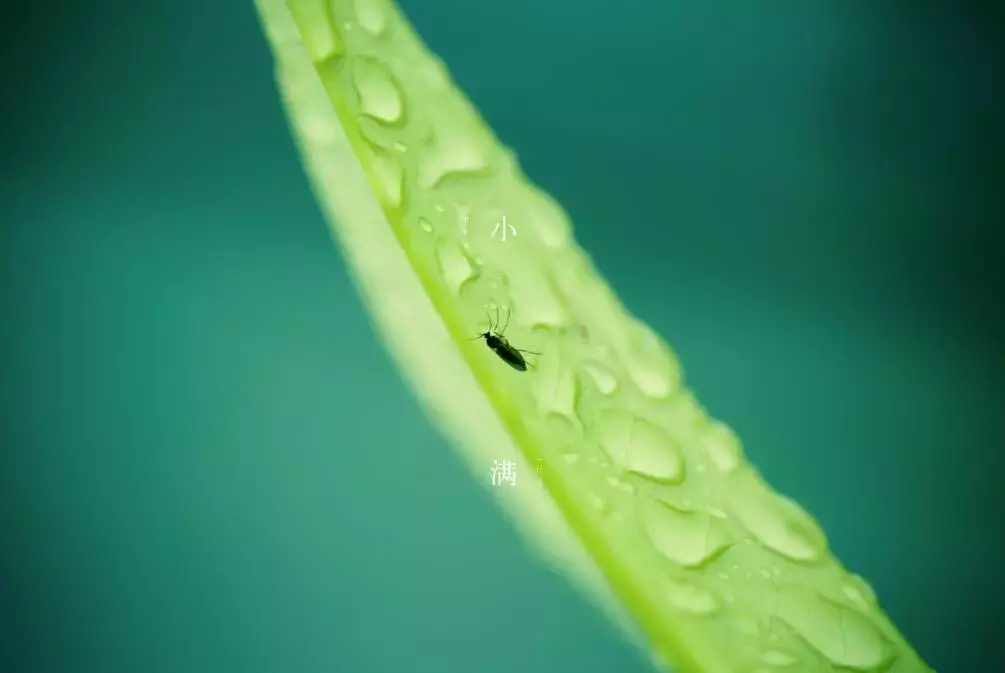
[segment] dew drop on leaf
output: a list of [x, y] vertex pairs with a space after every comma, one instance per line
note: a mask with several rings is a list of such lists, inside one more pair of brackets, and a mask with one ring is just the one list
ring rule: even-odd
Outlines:
[[789, 667], [797, 661], [796, 657], [786, 652], [775, 649], [771, 649], [762, 653], [761, 658], [763, 662], [775, 667]]
[[601, 413], [594, 429], [595, 437], [615, 464], [625, 471], [636, 472], [658, 481], [675, 482], [683, 479], [684, 471], [683, 457], [679, 446], [658, 426], [621, 410], [606, 410]]
[[741, 449], [739, 441], [734, 432], [726, 425], [717, 421], [712, 421], [701, 433], [700, 444], [716, 469], [723, 473], [729, 473], [738, 466], [741, 455]]
[[295, 5], [294, 12], [298, 19], [297, 23], [303, 30], [302, 38], [312, 60], [316, 63], [320, 63], [330, 58], [342, 55], [345, 50], [345, 45], [330, 15], [327, 0], [306, 0]]
[[684, 582], [669, 581], [667, 591], [667, 597], [672, 605], [681, 610], [689, 613], [701, 615], [710, 615], [718, 609], [718, 604], [712, 594], [701, 588]]
[[477, 273], [464, 251], [454, 242], [446, 238], [441, 238], [436, 245], [436, 257], [440, 272], [448, 287], [457, 295], [465, 284], [476, 277]]
[[789, 585], [779, 591], [776, 615], [793, 629], [811, 646], [835, 665], [862, 671], [875, 670], [887, 662], [889, 655], [887, 643], [876, 625], [866, 616], [854, 610], [830, 602], [815, 592], [796, 585]]
[[761, 544], [775, 552], [793, 561], [811, 562], [820, 558], [826, 548], [826, 539], [816, 523], [809, 515], [791, 500], [775, 494], [752, 478], [741, 484], [736, 484], [731, 492], [733, 500], [733, 512], [740, 521]]
[[594, 362], [588, 362], [583, 365], [583, 369], [589, 377], [598, 391], [605, 396], [611, 395], [618, 390], [618, 382], [615, 376], [604, 366]]
[[364, 114], [386, 123], [395, 123], [403, 117], [404, 109], [403, 96], [388, 69], [378, 61], [368, 58], [357, 58], [352, 63], [352, 78], [354, 87], [360, 99], [360, 112]]
[[706, 564], [727, 549], [733, 541], [728, 531], [720, 520], [716, 519], [705, 513], [682, 511], [654, 500], [649, 500], [643, 510], [643, 524], [655, 547], [668, 559], [684, 567], [696, 567]]
[[359, 25], [372, 35], [380, 37], [386, 29], [387, 23], [387, 16], [377, 0], [356, 0], [356, 14]]

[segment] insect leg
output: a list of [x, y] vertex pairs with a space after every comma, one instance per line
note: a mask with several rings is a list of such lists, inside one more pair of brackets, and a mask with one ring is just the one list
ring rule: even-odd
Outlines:
[[541, 355], [541, 353], [527, 350], [519, 349], [514, 349], [519, 352], [524, 353], [534, 354], [537, 355]]
[[[507, 314], [507, 319], [502, 331], [499, 335], [504, 335], [509, 323], [511, 315], [511, 311], [512, 310], [508, 309]], [[498, 321], [497, 319], [497, 323], [498, 325]]]

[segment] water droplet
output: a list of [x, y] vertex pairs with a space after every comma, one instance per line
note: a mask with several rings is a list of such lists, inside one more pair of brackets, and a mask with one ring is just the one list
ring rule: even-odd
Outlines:
[[373, 35], [378, 37], [383, 34], [386, 29], [387, 23], [387, 16], [376, 0], [356, 0], [356, 15], [360, 26]]
[[727, 425], [714, 420], [702, 434], [701, 445], [714, 466], [722, 473], [728, 473], [735, 469], [739, 463], [741, 454], [741, 449], [739, 441], [734, 432]]
[[595, 495], [590, 495], [590, 503], [593, 508], [599, 512], [604, 513], [608, 512], [610, 507], [608, 502], [604, 499], [600, 497]]
[[567, 246], [572, 238], [570, 220], [561, 207], [551, 196], [535, 188], [529, 188], [521, 194], [523, 202], [522, 216], [526, 223], [529, 231], [548, 248], [555, 249]]
[[728, 531], [720, 521], [704, 513], [682, 511], [656, 501], [650, 500], [644, 510], [644, 525], [653, 543], [661, 553], [669, 559], [685, 567], [696, 567], [706, 564], [718, 556], [731, 546], [732, 540]]
[[701, 588], [681, 582], [672, 581], [668, 583], [668, 596], [670, 603], [679, 609], [694, 614], [707, 615], [716, 611], [718, 607], [717, 601], [709, 592]]
[[576, 464], [579, 460], [580, 457], [579, 454], [573, 453], [564, 453], [562, 456], [564, 462], [571, 465]]
[[433, 231], [433, 227], [429, 220], [421, 216], [418, 221], [421, 229], [429, 234]]
[[891, 653], [882, 634], [872, 621], [857, 611], [832, 603], [813, 591], [790, 584], [779, 591], [776, 615], [791, 627], [812, 647], [836, 665], [863, 670], [872, 670], [886, 663]]
[[636, 488], [632, 485], [614, 476], [608, 477], [607, 481], [612, 487], [630, 494], [636, 493]]
[[538, 411], [543, 414], [556, 414], [570, 419], [577, 418], [575, 411], [579, 390], [578, 382], [572, 369], [560, 354], [551, 353], [547, 356], [528, 356], [538, 359], [537, 365], [538, 371], [537, 379], [535, 383], [535, 392], [538, 405]]
[[393, 208], [401, 206], [403, 196], [402, 171], [398, 164], [386, 157], [377, 154], [372, 161], [371, 168], [380, 193], [387, 205]]
[[590, 377], [598, 391], [605, 396], [613, 394], [618, 389], [618, 382], [614, 375], [607, 369], [598, 363], [592, 362], [588, 362], [583, 365], [584, 370]]
[[342, 55], [346, 49], [343, 41], [331, 19], [327, 0], [309, 0], [297, 3], [291, 7], [305, 45], [313, 61], [319, 63], [331, 58]]
[[455, 294], [460, 292], [464, 284], [472, 280], [478, 275], [467, 256], [459, 246], [449, 239], [441, 238], [436, 244], [436, 256], [442, 276], [449, 287]]
[[791, 665], [797, 661], [796, 657], [786, 652], [779, 650], [768, 650], [761, 654], [761, 659], [767, 664], [778, 667], [786, 667]]
[[511, 294], [515, 303], [519, 304], [520, 308], [518, 318], [521, 325], [529, 328], [540, 327], [557, 328], [566, 325], [569, 319], [565, 306], [559, 298], [547, 276], [535, 265], [514, 268], [509, 275]]
[[403, 117], [403, 98], [397, 85], [388, 69], [378, 61], [367, 58], [359, 58], [353, 61], [352, 70], [353, 83], [360, 100], [360, 112], [386, 123], [395, 123]]
[[810, 562], [818, 559], [826, 548], [826, 540], [823, 533], [813, 519], [795, 503], [771, 492], [761, 483], [751, 478], [747, 483], [735, 486], [731, 491], [734, 501], [733, 512], [745, 527], [766, 547], [794, 561]]
[[432, 189], [449, 175], [477, 173], [487, 169], [487, 160], [481, 144], [457, 131], [453, 131], [438, 136], [437, 144], [422, 155], [418, 168], [418, 181], [420, 186], [426, 189]]
[[876, 603], [876, 595], [870, 584], [862, 577], [856, 574], [852, 574], [842, 589], [844, 595], [861, 607], [866, 609], [874, 607]]
[[680, 481], [684, 475], [683, 457], [679, 446], [658, 426], [619, 410], [609, 410], [601, 413], [594, 431], [597, 440], [615, 463], [623, 470], [635, 472], [660, 481], [673, 482]]
[[675, 358], [647, 326], [639, 324], [636, 328], [632, 346], [626, 353], [625, 364], [631, 378], [640, 391], [649, 397], [659, 399], [667, 397], [679, 388], [681, 375], [680, 367]]

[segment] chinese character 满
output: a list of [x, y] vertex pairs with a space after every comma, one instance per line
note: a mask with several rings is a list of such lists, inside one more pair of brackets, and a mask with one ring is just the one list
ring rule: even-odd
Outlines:
[[504, 460], [502, 461], [493, 461], [492, 468], [492, 486], [499, 486], [506, 482], [515, 487], [516, 479], [516, 464], [512, 461]]

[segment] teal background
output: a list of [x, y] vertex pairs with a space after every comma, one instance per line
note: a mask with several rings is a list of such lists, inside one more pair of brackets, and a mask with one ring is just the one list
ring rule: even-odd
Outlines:
[[[249, 2], [100, 1], [26, 8], [5, 27], [2, 216], [3, 330], [0, 601], [2, 670], [16, 672], [458, 672], [648, 671], [649, 665], [564, 580], [543, 569], [426, 420], [377, 341], [300, 168], [273, 83], [271, 57]], [[702, 402], [739, 431], [749, 455], [773, 484], [819, 517], [843, 563], [873, 581], [883, 605], [926, 660], [941, 672], [992, 670], [1001, 612], [1003, 388], [1001, 273], [1002, 176], [997, 14], [921, 3], [790, 3], [406, 0], [401, 5], [529, 173], [571, 211], [581, 240], [628, 306], [674, 345]]]

